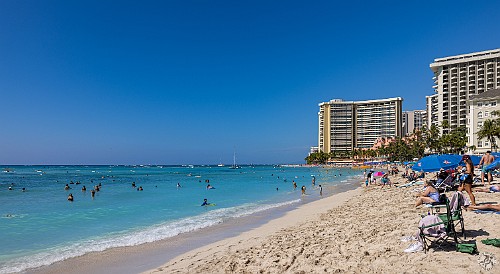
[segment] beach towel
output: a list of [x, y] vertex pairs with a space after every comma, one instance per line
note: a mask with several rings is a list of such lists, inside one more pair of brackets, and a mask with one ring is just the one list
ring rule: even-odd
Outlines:
[[459, 210], [461, 207], [462, 206], [469, 206], [470, 204], [470, 202], [465, 198], [464, 197], [462, 193], [457, 191], [457, 192], [454, 193], [450, 201], [450, 205], [452, 212]]
[[[446, 236], [446, 230], [444, 225], [442, 221], [438, 216], [434, 215], [428, 215], [421, 219], [419, 223], [419, 227], [423, 227], [432, 225], [433, 224], [437, 224], [434, 226], [428, 227], [423, 229], [423, 234], [438, 238]], [[423, 243], [423, 240], [419, 235], [418, 240], [419, 242]]]
[[496, 238], [494, 239], [489, 239], [481, 240], [482, 243], [488, 245], [492, 245], [496, 247], [500, 247], [500, 239]]
[[478, 214], [500, 214], [500, 211], [486, 210], [476, 210], [472, 211]]

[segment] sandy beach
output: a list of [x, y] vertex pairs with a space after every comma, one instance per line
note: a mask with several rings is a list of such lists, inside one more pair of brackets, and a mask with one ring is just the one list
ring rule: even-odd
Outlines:
[[[427, 252], [407, 253], [403, 252], [411, 242], [402, 242], [401, 237], [415, 234], [421, 214], [427, 214], [427, 208], [415, 208], [415, 189], [422, 186], [405, 188], [370, 186], [339, 194], [306, 204], [280, 218], [247, 232], [185, 253], [146, 273], [343, 273], [500, 273], [500, 248], [483, 244], [480, 240], [491, 238], [500, 238], [500, 214], [479, 214], [468, 211], [464, 213], [467, 242], [476, 242], [480, 253], [487, 252], [493, 254], [497, 261], [491, 270], [485, 270], [478, 262], [478, 255], [456, 252], [452, 246], [443, 251], [431, 249]], [[478, 204], [490, 202], [500, 203], [500, 193], [475, 193]], [[393, 181], [402, 180], [393, 177]]]

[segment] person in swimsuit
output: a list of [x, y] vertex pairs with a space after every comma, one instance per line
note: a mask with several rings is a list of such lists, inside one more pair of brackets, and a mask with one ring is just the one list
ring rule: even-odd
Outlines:
[[487, 151], [482, 157], [479, 164], [481, 166], [482, 164], [481, 173], [481, 180], [484, 185], [484, 180], [485, 174], [487, 175], [487, 179], [488, 183], [491, 183], [493, 179], [492, 176], [491, 170], [486, 170], [487, 166], [489, 166], [494, 160], [494, 156], [490, 154], [491, 152], [492, 151]]
[[204, 201], [201, 205], [201, 206], [205, 206], [209, 205], [208, 200], [206, 199], [204, 199]]
[[70, 193], [67, 199], [67, 200], [72, 202], [74, 199], [72, 194]]
[[417, 194], [417, 199], [415, 204], [416, 208], [424, 203], [430, 203], [439, 202], [439, 195], [440, 195], [437, 189], [435, 188], [434, 187], [430, 181], [425, 181], [424, 186], [425, 184], [425, 191], [421, 193]]
[[475, 201], [475, 197], [472, 192], [472, 188], [474, 172], [474, 166], [471, 159], [469, 155], [463, 155], [462, 160], [465, 163], [466, 167], [465, 175], [458, 189], [460, 192], [464, 190], [468, 193], [469, 197], [470, 197], [471, 205], [476, 205]]
[[491, 185], [493, 186], [489, 186], [476, 188], [473, 189], [474, 192], [500, 192], [500, 186], [496, 185]]

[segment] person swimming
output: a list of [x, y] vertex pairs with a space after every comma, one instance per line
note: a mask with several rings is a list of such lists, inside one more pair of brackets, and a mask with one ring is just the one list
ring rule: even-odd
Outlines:
[[67, 199], [67, 200], [72, 202], [74, 199], [72, 194], [70, 193]]
[[208, 206], [209, 204], [207, 199], [204, 199], [203, 204], [202, 202], [201, 206]]
[[67, 184], [66, 184], [64, 189], [67, 190], [71, 189], [69, 185]]

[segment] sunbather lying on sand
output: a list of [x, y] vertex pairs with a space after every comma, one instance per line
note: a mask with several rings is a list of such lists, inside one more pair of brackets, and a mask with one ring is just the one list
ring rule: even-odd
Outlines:
[[468, 209], [483, 210], [487, 210], [500, 211], [500, 204], [486, 204], [482, 205], [477, 205], [475, 206], [471, 205], [466, 208]]
[[500, 192], [500, 186], [496, 185], [491, 185], [493, 186], [485, 187], [479, 187], [473, 188], [473, 191], [476, 192]]

